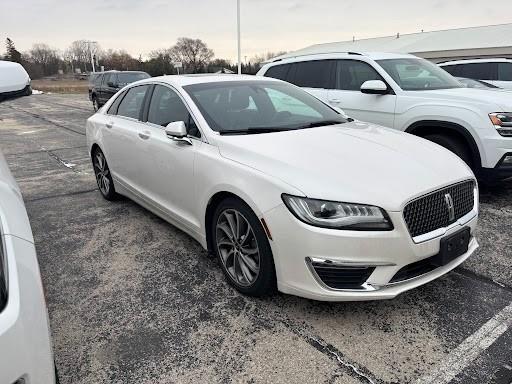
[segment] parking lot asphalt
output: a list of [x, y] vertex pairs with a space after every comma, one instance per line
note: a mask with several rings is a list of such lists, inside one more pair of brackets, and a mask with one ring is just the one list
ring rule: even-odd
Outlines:
[[350, 303], [322, 303], [280, 294], [270, 299], [256, 299], [244, 297], [228, 286], [217, 263], [190, 237], [127, 199], [106, 202], [97, 190], [85, 142], [85, 120], [94, 112], [85, 95], [35, 95], [0, 103], [0, 146], [22, 190], [34, 234], [50, 316], [56, 360], [62, 383], [309, 383], [488, 383], [511, 384], [512, 375], [512, 180], [481, 192], [481, 213], [478, 234], [481, 249], [463, 265], [442, 278], [390, 301]]

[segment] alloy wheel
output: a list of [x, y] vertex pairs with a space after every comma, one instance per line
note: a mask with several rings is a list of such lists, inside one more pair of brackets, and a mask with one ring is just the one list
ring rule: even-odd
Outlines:
[[216, 244], [220, 258], [227, 272], [232, 280], [238, 285], [244, 287], [250, 286], [257, 280], [260, 270], [260, 254], [257, 240], [254, 231], [249, 222], [242, 213], [234, 209], [226, 209], [219, 215], [216, 226]]
[[111, 186], [110, 179], [109, 180], [110, 172], [106, 160], [103, 153], [101, 151], [97, 151], [94, 156], [94, 161], [93, 161], [97, 182], [99, 188], [103, 195], [106, 196], [109, 194]]

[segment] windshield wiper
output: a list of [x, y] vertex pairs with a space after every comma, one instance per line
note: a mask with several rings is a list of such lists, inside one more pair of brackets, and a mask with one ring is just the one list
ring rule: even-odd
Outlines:
[[277, 127], [250, 127], [245, 129], [230, 130], [220, 131], [221, 136], [222, 135], [228, 135], [249, 134], [254, 134], [269, 133], [285, 131], [296, 129], [297, 128]]
[[333, 120], [324, 120], [320, 121], [317, 121], [300, 126], [295, 128], [296, 129], [303, 129], [319, 127], [331, 125], [341, 124], [345, 123], [345, 121]]

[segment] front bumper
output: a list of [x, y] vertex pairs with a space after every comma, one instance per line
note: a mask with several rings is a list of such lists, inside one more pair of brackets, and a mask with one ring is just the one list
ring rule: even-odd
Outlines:
[[[377, 232], [335, 230], [313, 227], [298, 221], [283, 204], [266, 213], [265, 218], [273, 238], [271, 245], [273, 251], [279, 290], [285, 293], [322, 301], [351, 301], [385, 299], [391, 299], [401, 293], [419, 286], [440, 277], [466, 260], [478, 247], [477, 239], [472, 236], [467, 252], [443, 266], [414, 278], [395, 283], [389, 283], [403, 267], [436, 255], [440, 252], [440, 239], [449, 236], [464, 227], [469, 227], [473, 236], [477, 222], [477, 214], [463, 225], [453, 225], [441, 236], [418, 243], [413, 242], [400, 212], [387, 212], [395, 227], [393, 231]], [[374, 268], [361, 289], [334, 289], [327, 287], [318, 280], [308, 264], [310, 259], [328, 260], [345, 265], [359, 267], [369, 266]]]
[[507, 152], [503, 155], [494, 168], [482, 168], [481, 172], [483, 177], [487, 179], [494, 180], [504, 179], [512, 177], [512, 163], [510, 159], [512, 159], [512, 150], [509, 151], [511, 152]]
[[3, 237], [7, 255], [8, 281], [8, 300], [7, 305], [0, 314], [0, 383], [11, 384], [15, 383], [20, 379], [24, 379], [24, 384], [55, 384], [54, 366], [48, 319], [34, 244], [13, 236], [7, 235]]

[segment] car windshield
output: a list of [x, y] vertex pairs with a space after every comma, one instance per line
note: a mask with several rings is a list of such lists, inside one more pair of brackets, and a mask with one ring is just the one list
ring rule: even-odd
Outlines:
[[493, 88], [499, 88], [491, 84], [476, 80], [467, 78], [461, 78], [457, 77], [457, 80], [467, 87], [468, 88], [486, 89]]
[[402, 89], [408, 91], [431, 90], [457, 88], [465, 87], [447, 72], [436, 65], [424, 59], [416, 58], [402, 58], [400, 59], [386, 59], [377, 61], [380, 65], [393, 79]]
[[147, 73], [141, 72], [139, 73], [118, 73], [118, 79], [117, 81], [119, 85], [126, 85], [130, 83], [132, 83], [136, 81], [145, 79], [150, 77]]
[[226, 81], [224, 82], [205, 83], [186, 86], [184, 88], [198, 107], [211, 128], [223, 134], [264, 133], [276, 131], [306, 128], [332, 124], [344, 123], [348, 120], [335, 110], [299, 88], [283, 82], [271, 81]]

